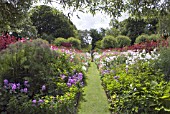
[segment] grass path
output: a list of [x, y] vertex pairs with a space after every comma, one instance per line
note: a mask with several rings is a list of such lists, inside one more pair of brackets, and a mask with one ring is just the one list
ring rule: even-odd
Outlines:
[[84, 93], [83, 99], [80, 103], [79, 107], [78, 114], [110, 114], [109, 108], [107, 107], [109, 107], [106, 95], [104, 91], [102, 85], [101, 87], [101, 82], [99, 74], [99, 72], [96, 65], [94, 64], [96, 63], [91, 63], [91, 65], [87, 74], [87, 86], [83, 89], [85, 89], [83, 95]]

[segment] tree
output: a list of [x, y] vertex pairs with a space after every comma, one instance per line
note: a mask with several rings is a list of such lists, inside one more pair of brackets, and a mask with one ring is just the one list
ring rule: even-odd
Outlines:
[[0, 11], [0, 31], [5, 31], [18, 29], [20, 26], [20, 24], [27, 14], [27, 10], [28, 11], [30, 7], [33, 2], [32, 0], [1, 0], [0, 3], [0, 8], [1, 6]]
[[115, 37], [118, 37], [116, 36], [120, 35], [120, 31], [118, 29], [114, 28], [111, 28], [106, 30], [106, 35], [111, 35]]
[[95, 44], [97, 41], [102, 40], [102, 34], [101, 34], [96, 30], [98, 29], [91, 29], [90, 32], [90, 36], [92, 37], [92, 41], [91, 46], [92, 44], [92, 50], [94, 50], [96, 45]]
[[134, 43], [137, 37], [143, 33], [144, 33], [144, 31], [146, 24], [144, 20], [140, 20], [131, 18], [129, 18], [127, 19], [122, 22], [124, 24], [122, 24], [124, 28], [122, 29], [121, 30], [122, 35], [124, 35], [130, 37], [131, 41], [131, 44], [135, 44]]
[[44, 5], [40, 5], [42, 6], [37, 6], [35, 7], [30, 11], [31, 15], [30, 17], [32, 21], [34, 26], [35, 26], [38, 31], [38, 35], [39, 33], [40, 37], [43, 36], [44, 33], [48, 35], [52, 35], [53, 37], [53, 39], [47, 39], [50, 40], [54, 40], [54, 38], [61, 37], [65, 38], [72, 37], [76, 37], [76, 28], [70, 20], [65, 15], [54, 8]]
[[55, 3], [61, 4], [64, 8], [67, 7], [72, 7], [73, 11], [74, 11], [78, 10], [84, 12], [85, 10], [83, 9], [86, 9], [86, 11], [90, 11], [91, 13], [95, 14], [96, 11], [103, 11], [109, 14], [114, 17], [118, 17], [122, 15], [120, 14], [127, 11], [131, 16], [134, 16], [140, 18], [146, 18], [144, 19], [150, 18], [161, 17], [162, 15], [166, 15], [169, 11], [170, 13], [170, 1], [168, 0], [53, 0], [55, 1], [49, 0], [1, 0], [0, 3], [0, 8], [1, 6], [0, 13], [0, 18], [1, 16], [0, 23], [0, 28], [3, 28], [0, 30], [6, 30], [8, 29], [17, 27], [17, 24], [22, 20], [24, 16], [27, 12], [31, 6], [34, 2], [43, 1], [46, 3], [57, 2]]

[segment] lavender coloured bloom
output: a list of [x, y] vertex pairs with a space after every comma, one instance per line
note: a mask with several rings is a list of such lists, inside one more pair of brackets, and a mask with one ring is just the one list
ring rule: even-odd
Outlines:
[[31, 101], [33, 102], [31, 103], [34, 103], [35, 105], [36, 101], [35, 99]]
[[83, 88], [84, 84], [83, 81], [82, 83], [81, 81], [80, 86], [82, 86]]
[[15, 84], [17, 85], [17, 89], [20, 89], [20, 83]]
[[8, 80], [6, 79], [4, 79], [4, 85], [7, 85], [8, 84]]
[[62, 76], [61, 74], [61, 78], [64, 79], [67, 77], [63, 74]]
[[29, 85], [27, 79], [25, 82], [24, 80], [24, 85], [27, 87], [31, 86]]
[[82, 75], [78, 75], [78, 79], [80, 82], [83, 78], [83, 76]]
[[23, 90], [24, 93], [27, 93], [28, 91], [27, 87], [26, 89], [25, 87]]
[[17, 88], [17, 87], [15, 83], [13, 84], [12, 85], [12, 90], [18, 89]]
[[67, 86], [71, 87], [72, 84], [71, 83], [67, 83]]
[[76, 82], [76, 80], [74, 79], [69, 79], [68, 82], [72, 84], [75, 84]]
[[119, 76], [114, 76], [114, 79], [119, 79]]
[[44, 84], [42, 87], [42, 91], [45, 91], [46, 90], [46, 86]]
[[24, 92], [24, 89], [21, 89], [20, 92]]
[[41, 99], [39, 99], [38, 103], [42, 103], [45, 102]]

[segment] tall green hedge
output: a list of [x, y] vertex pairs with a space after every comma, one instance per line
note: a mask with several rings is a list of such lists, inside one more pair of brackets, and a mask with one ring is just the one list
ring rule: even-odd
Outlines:
[[149, 40], [149, 36], [145, 34], [138, 36], [135, 41], [135, 43], [140, 43], [145, 42]]
[[107, 36], [106, 36], [103, 38], [101, 42], [102, 48], [106, 49], [107, 48], [113, 48], [117, 47], [117, 41], [115, 37], [109, 35]]
[[68, 38], [68, 42], [72, 44], [72, 48], [73, 47], [77, 49], [80, 49], [81, 47], [81, 41], [80, 40], [73, 37], [69, 37], [71, 38]]
[[63, 42], [64, 43], [68, 42], [67, 39], [60, 37], [58, 39], [57, 37], [54, 41], [54, 44], [57, 46], [61, 46]]
[[116, 37], [118, 45], [118, 47], [123, 48], [121, 47], [129, 46], [131, 43], [131, 39], [130, 38], [126, 36], [121, 35]]

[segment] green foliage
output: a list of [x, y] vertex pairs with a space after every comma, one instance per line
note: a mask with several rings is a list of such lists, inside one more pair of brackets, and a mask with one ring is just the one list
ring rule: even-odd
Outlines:
[[97, 41], [102, 40], [102, 36], [104, 36], [99, 32], [96, 30], [98, 29], [91, 29], [90, 31], [90, 35], [92, 38], [92, 44], [91, 42], [92, 46], [92, 50], [94, 50], [96, 46], [97, 45], [95, 45]]
[[118, 47], [123, 48], [121, 47], [129, 46], [131, 43], [131, 41], [129, 37], [120, 35], [121, 36], [117, 36], [116, 38], [118, 45]]
[[136, 19], [129, 17], [129, 18], [121, 22], [121, 26], [122, 26], [120, 29], [122, 35], [128, 36], [131, 40], [131, 44], [134, 44], [137, 37], [143, 33], [144, 33], [144, 31], [146, 26], [146, 22], [142, 19]]
[[116, 39], [112, 36], [105, 36], [102, 40], [101, 42], [102, 48], [113, 48], [117, 47], [117, 43]]
[[68, 42], [72, 44], [72, 48], [73, 47], [77, 49], [80, 49], [81, 47], [81, 41], [80, 40], [73, 37], [69, 37], [71, 38], [68, 38]]
[[0, 76], [1, 80], [8, 79], [15, 82], [16, 81], [22, 82], [24, 80], [29, 80], [34, 86], [34, 87], [30, 89], [32, 90], [30, 94], [33, 94], [38, 92], [38, 87], [39, 89], [41, 85], [47, 81], [47, 77], [49, 76], [51, 71], [50, 64], [52, 60], [56, 55], [57, 57], [57, 53], [52, 52], [49, 47], [49, 44], [45, 41], [38, 39], [31, 42], [28, 42], [30, 41], [24, 43], [18, 42], [9, 46], [10, 47], [2, 52], [1, 51], [0, 64]]
[[151, 41], [155, 41], [155, 42], [159, 40], [161, 36], [158, 34], [152, 34], [147, 38]]
[[58, 39], [57, 37], [54, 41], [54, 44], [57, 46], [61, 46], [63, 42], [64, 43], [68, 42], [67, 39], [60, 37]]
[[170, 90], [170, 86], [168, 82], [164, 81], [164, 74], [159, 70], [155, 69], [155, 65], [154, 67], [155, 61], [150, 60], [152, 61], [148, 62], [140, 61], [134, 64], [129, 66], [127, 70], [125, 70], [125, 64], [119, 64], [118, 67], [113, 67], [111, 72], [103, 75], [102, 79], [104, 88], [106, 89], [107, 94], [109, 98], [110, 105], [110, 109], [115, 113], [142, 114], [147, 114], [149, 113], [154, 114], [158, 114], [169, 113], [170, 109], [170, 104], [168, 103], [170, 100], [170, 96], [169, 94]]
[[42, 39], [45, 40], [46, 40], [50, 43], [52, 43], [55, 38], [52, 34], [49, 35], [45, 33], [44, 32], [41, 36]]
[[53, 37], [53, 39], [49, 39], [51, 40], [54, 40], [54, 38], [63, 37], [64, 38], [72, 37], [76, 37], [77, 33], [76, 31], [77, 31], [76, 27], [73, 24], [70, 19], [61, 12], [56, 9], [49, 6], [43, 5], [39, 6], [37, 6], [31, 9], [30, 13], [30, 17], [32, 21], [34, 26], [35, 26], [38, 31], [38, 33], [40, 36], [41, 37], [44, 33], [48, 35], [52, 35]]
[[100, 40], [95, 43], [96, 47], [96, 48], [101, 49], [102, 47], [102, 41]]
[[[81, 58], [79, 58], [74, 55], [66, 55], [65, 53], [61, 53], [50, 49], [48, 42], [40, 39], [37, 39], [32, 41], [27, 41], [23, 43], [22, 42], [18, 42], [9, 46], [8, 48], [0, 52], [0, 95], [0, 112], [18, 114], [24, 111], [28, 114], [33, 114], [38, 113], [47, 114], [45, 113], [52, 114], [56, 113], [59, 114], [72, 114], [76, 112], [76, 105], [78, 101], [78, 96], [82, 91], [84, 79], [82, 68]], [[9, 81], [6, 85], [4, 80], [8, 80]], [[33, 100], [37, 101], [33, 103]], [[45, 89], [42, 87], [45, 86]]]
[[118, 29], [114, 28], [111, 28], [106, 30], [106, 35], [110, 35], [116, 37], [119, 35], [120, 35], [120, 31]]
[[144, 34], [139, 36], [136, 38], [135, 44], [136, 43], [140, 43], [145, 42], [149, 40], [149, 36]]
[[169, 57], [170, 53], [170, 47], [167, 48], [163, 47], [162, 47], [160, 51], [160, 54], [158, 64], [157, 63], [158, 68], [161, 68], [165, 75], [165, 78], [168, 82], [170, 79], [170, 55]]

